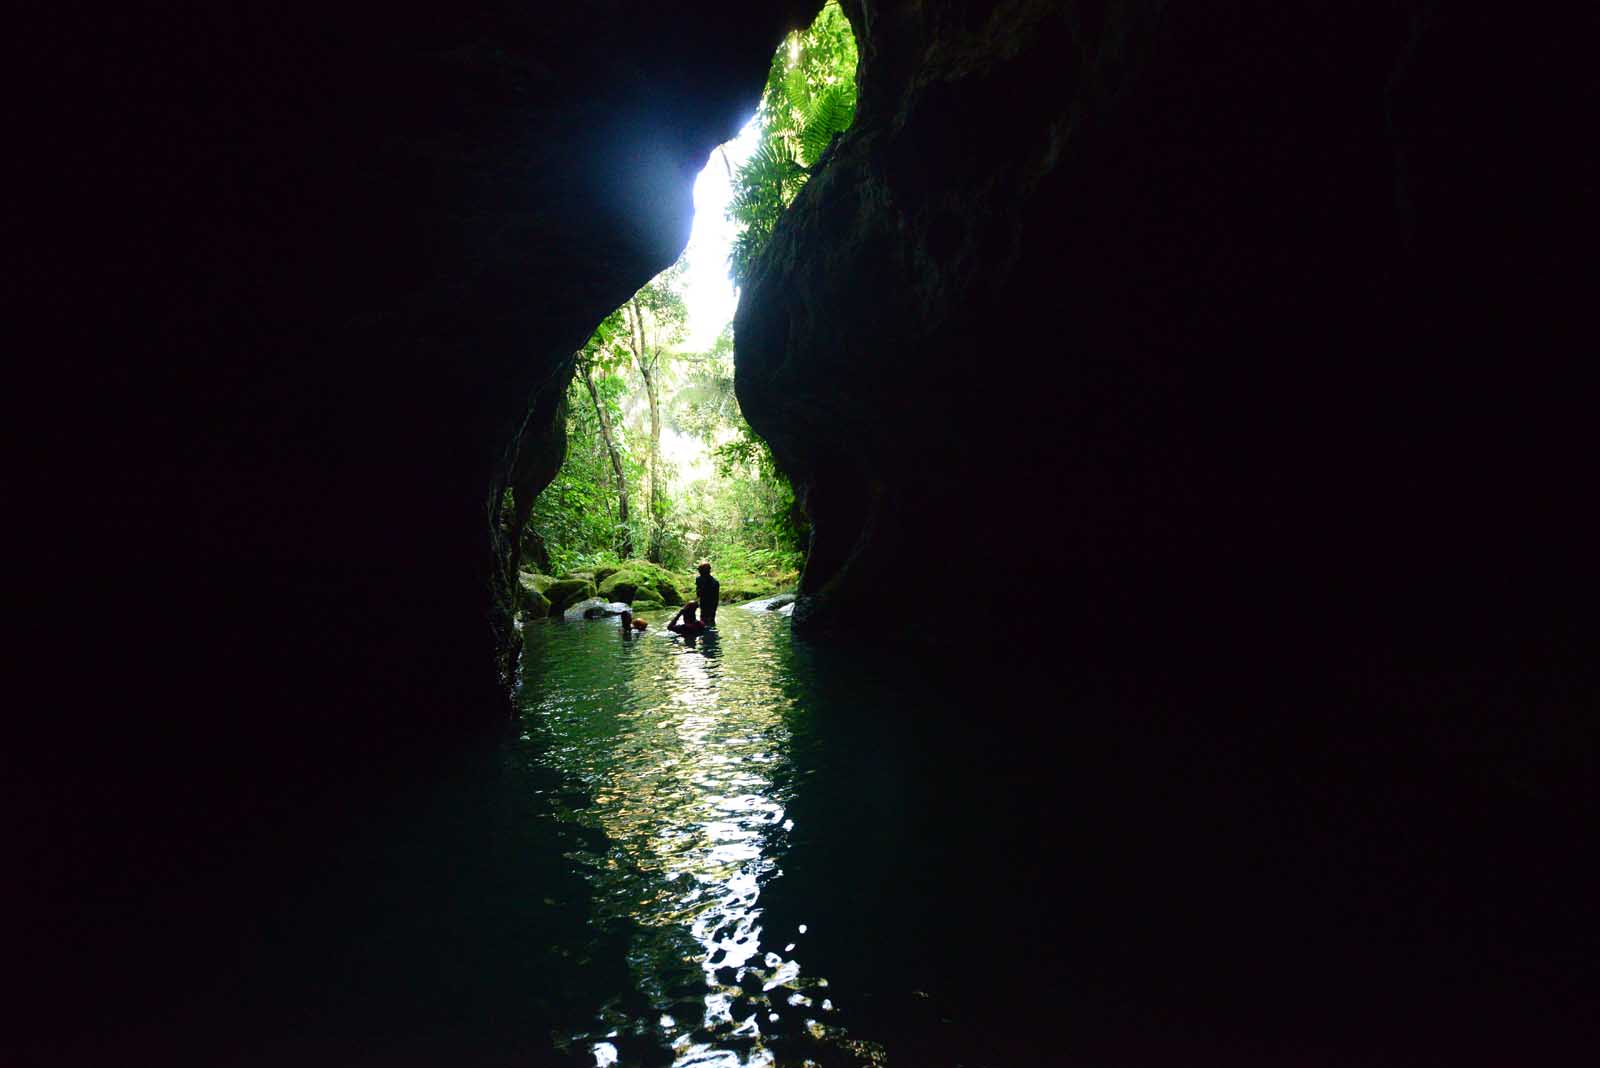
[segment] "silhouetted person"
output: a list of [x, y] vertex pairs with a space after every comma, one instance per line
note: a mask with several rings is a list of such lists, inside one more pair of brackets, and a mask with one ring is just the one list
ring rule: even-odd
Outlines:
[[631, 611], [625, 609], [619, 616], [623, 638], [627, 640], [631, 639], [636, 633], [644, 631], [648, 624], [643, 620], [637, 620], [633, 618]]
[[706, 624], [697, 619], [698, 605], [696, 601], [690, 601], [684, 605], [667, 625], [667, 629], [679, 634], [687, 636], [698, 635], [706, 629]]
[[701, 606], [701, 615], [706, 626], [714, 626], [720, 597], [720, 583], [711, 574], [711, 565], [709, 561], [702, 560], [698, 565], [698, 576], [695, 581], [697, 597]]

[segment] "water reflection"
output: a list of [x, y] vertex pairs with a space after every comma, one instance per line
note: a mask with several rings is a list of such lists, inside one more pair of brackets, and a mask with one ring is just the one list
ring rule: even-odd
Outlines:
[[630, 931], [629, 966], [635, 987], [598, 1007], [596, 1029], [573, 1038], [601, 1065], [667, 1062], [683, 1068], [747, 1068], [823, 1057], [829, 1064], [877, 1060], [873, 1050], [844, 1039], [824, 978], [807, 975], [797, 954], [804, 930], [763, 930], [762, 887], [778, 876], [792, 822], [786, 813], [793, 785], [787, 762], [791, 717], [801, 713], [781, 681], [792, 676], [786, 621], [729, 613], [717, 633], [689, 642], [656, 629], [626, 643], [605, 623], [545, 626], [533, 633], [529, 646], [528, 729], [540, 736], [542, 757], [565, 780], [557, 817], [604, 833], [606, 844], [566, 854], [586, 872], [595, 894], [591, 925], [623, 924]]

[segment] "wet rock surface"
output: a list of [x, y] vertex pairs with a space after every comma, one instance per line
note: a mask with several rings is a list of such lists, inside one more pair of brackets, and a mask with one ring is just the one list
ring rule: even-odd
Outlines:
[[577, 622], [617, 616], [631, 608], [627, 602], [613, 602], [597, 597], [590, 597], [566, 608], [562, 615], [563, 622]]

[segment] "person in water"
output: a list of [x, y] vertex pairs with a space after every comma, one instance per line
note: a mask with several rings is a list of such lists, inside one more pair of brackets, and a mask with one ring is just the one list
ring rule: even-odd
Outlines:
[[621, 630], [625, 639], [631, 637], [636, 632], [643, 632], [647, 627], [646, 621], [634, 619], [630, 610], [625, 610], [620, 613]]
[[711, 574], [711, 563], [703, 559], [698, 565], [698, 575], [695, 581], [697, 597], [701, 608], [701, 615], [706, 626], [714, 626], [720, 597], [720, 583]]
[[689, 601], [679, 611], [667, 625], [667, 629], [682, 635], [696, 635], [706, 630], [706, 624], [696, 618], [699, 607], [696, 601]]

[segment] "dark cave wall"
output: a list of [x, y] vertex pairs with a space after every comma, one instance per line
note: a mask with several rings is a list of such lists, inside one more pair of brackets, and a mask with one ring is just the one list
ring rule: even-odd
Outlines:
[[[1240, 1021], [1253, 1040], [1292, 1019], [1265, 1062], [1318, 1062], [1315, 1045], [1359, 1034], [1378, 1061], [1425, 1064], [1447, 1048], [1482, 1061], [1497, 1044], [1592, 1045], [1595, 883], [1578, 844], [1593, 838], [1600, 693], [1593, 662], [1600, 528], [1583, 498], [1596, 470], [1591, 397], [1594, 151], [1593, 27], [1440, 3], [853, 3], [846, 4], [861, 43], [858, 119], [782, 220], [742, 296], [735, 324], [736, 389], [746, 417], [795, 479], [814, 532], [794, 619], [797, 633], [850, 646], [909, 640], [970, 684], [951, 729], [1006, 770], [967, 787], [965, 768], [940, 785], [965, 804], [1036, 806], [1058, 875], [1040, 895], [1054, 904], [1092, 887], [1050, 935], [1051, 906], [1023, 910], [1028, 944], [1103, 991], [1127, 968], [1131, 1025], [1110, 1028], [1100, 1059], [1125, 1063], [1222, 1062], [1187, 1035], [1177, 1056], [1140, 1056], [1141, 1036], [1186, 1034], [1158, 1022], [1166, 1009]], [[1199, 1009], [1235, 969], [1252, 977], [1234, 1010]], [[1162, 995], [1174, 959], [1206, 961], [1206, 978]], [[1296, 991], [1288, 1011], [1263, 1010], [1287, 977]], [[1340, 1005], [1325, 1029], [1302, 1014], [1317, 1003]], [[917, 707], [908, 739], [941, 712]], [[1387, 986], [1389, 1017], [1362, 997]], [[1082, 694], [1119, 693], [1098, 711]]]
[[[373, 786], [505, 723], [510, 592], [498, 504], [514, 469], [523, 499], [560, 463], [554, 421], [574, 351], [599, 319], [678, 255], [688, 235], [694, 174], [754, 108], [775, 45], [815, 4], [549, 5], [497, 2], [469, 5], [176, 5], [120, 10], [70, 2], [28, 12], [7, 36], [14, 108], [0, 290], [16, 388], [14, 499], [32, 519], [21, 527], [27, 682], [40, 696], [18, 720], [5, 760], [18, 800], [6, 814], [9, 854], [26, 874], [13, 915], [29, 918], [20, 951], [38, 962], [34, 997], [65, 1012], [75, 983], [116, 982], [162, 926], [123, 922], [92, 902], [157, 915], [171, 895], [339, 817], [359, 781]], [[207, 916], [178, 920], [162, 957], [183, 962]]]
[[1513, 46], [1496, 18], [1451, 4], [861, 3], [846, 4], [862, 43], [858, 121], [785, 218], [742, 299], [736, 324], [738, 393], [748, 417], [800, 484], [815, 526], [797, 628], [844, 632], [929, 574], [974, 573], [948, 605], [1005, 630], [1019, 589], [1044, 597], [1080, 649], [1199, 648], [1233, 657], [1243, 648], [1338, 659], [1515, 657], [1576, 643], [1585, 629], [1571, 593], [1595, 588], [1595, 563], [1581, 547], [1595, 532], [1574, 495], [1592, 456], [1578, 399], [1590, 330], [1579, 311], [1589, 243], [1576, 224], [1594, 169], [1573, 116], [1595, 112], [1574, 26], [1519, 26]]
[[502, 554], [494, 543], [500, 495], [512, 480], [526, 499], [559, 461], [553, 422], [575, 350], [595, 322], [679, 253], [690, 229], [692, 180], [709, 155], [753, 110], [773, 46], [809, 5], [694, 5], [667, 13], [607, 2], [559, 12], [524, 3], [492, 3], [452, 14], [421, 5], [353, 5], [334, 12], [263, 5], [183, 6], [116, 16], [67, 3], [20, 25], [13, 74], [33, 85], [17, 136], [40, 155], [12, 172], [6, 257], [8, 325], [29, 342], [25, 383], [40, 403], [16, 427], [38, 450], [22, 484], [45, 514], [79, 517], [38, 535], [33, 550], [59, 566], [51, 581], [76, 580], [87, 545], [114, 546], [119, 565], [94, 575], [127, 609], [148, 612], [179, 599], [197, 618], [163, 612], [207, 653], [249, 653], [246, 637], [215, 634], [229, 607], [247, 604], [264, 617], [249, 639], [333, 606], [349, 653], [391, 640], [453, 658], [446, 691], [472, 677], [460, 716], [481, 719], [498, 689], [484, 618]]

